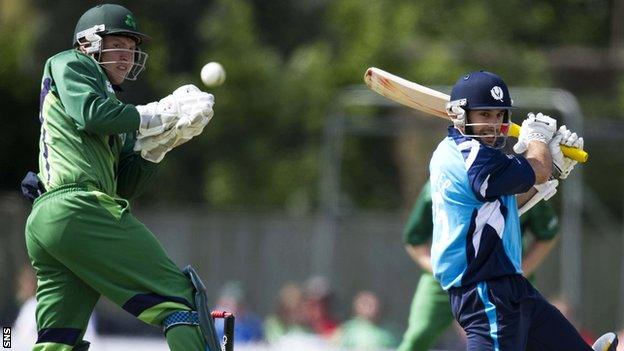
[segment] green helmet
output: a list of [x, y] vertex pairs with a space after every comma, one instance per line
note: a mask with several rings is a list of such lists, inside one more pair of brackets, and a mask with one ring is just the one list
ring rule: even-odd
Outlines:
[[[127, 61], [102, 61], [101, 56], [103, 52], [117, 51], [130, 51], [134, 56], [131, 69], [124, 74], [123, 80], [136, 80], [139, 74], [143, 71], [148, 55], [138, 47], [141, 43], [150, 39], [150, 37], [140, 32], [138, 29], [134, 15], [129, 10], [122, 6], [114, 4], [103, 4], [92, 8], [85, 12], [78, 21], [74, 33], [73, 45], [90, 56], [107, 71], [107, 74], [112, 74], [106, 65], [112, 65], [120, 63], [127, 64]], [[103, 37], [107, 35], [119, 35], [131, 37], [135, 40], [137, 48], [133, 49], [121, 49], [113, 48], [103, 49]]]
[[120, 5], [112, 4], [101, 4], [86, 11], [80, 18], [77, 23], [74, 33], [73, 42], [73, 46], [79, 46], [88, 31], [93, 31], [100, 36], [105, 35], [113, 34], [130, 36], [134, 38], [138, 45], [150, 39], [150, 37], [140, 32], [137, 26], [136, 19], [132, 12]]

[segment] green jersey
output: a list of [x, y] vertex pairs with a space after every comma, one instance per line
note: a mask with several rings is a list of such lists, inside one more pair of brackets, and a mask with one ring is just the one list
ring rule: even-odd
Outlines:
[[549, 240], [555, 237], [560, 229], [558, 217], [555, 212], [554, 208], [547, 201], [540, 201], [533, 207], [520, 217], [521, 230], [524, 234], [527, 230], [532, 233], [536, 240]]
[[404, 243], [412, 245], [421, 245], [431, 240], [433, 234], [432, 203], [429, 181], [427, 181], [423, 187], [415, 203], [404, 230]]
[[72, 49], [60, 53], [47, 60], [44, 70], [40, 99], [40, 115], [41, 129], [39, 163], [39, 177], [48, 192], [64, 185], [77, 185], [113, 196], [132, 197], [137, 194], [155, 172], [156, 168], [154, 164], [143, 159], [133, 151], [135, 132], [139, 128], [140, 118], [137, 109], [132, 105], [123, 103], [116, 98], [115, 92], [104, 71], [94, 59], [76, 50]]
[[[431, 240], [433, 230], [432, 211], [432, 204], [429, 181], [423, 187], [422, 191], [417, 199], [404, 230], [404, 243], [412, 245], [421, 245]], [[523, 234], [528, 229], [537, 240], [547, 240], [551, 239], [558, 233], [559, 229], [558, 217], [550, 204], [545, 201], [540, 201], [532, 208], [520, 217], [521, 227]]]

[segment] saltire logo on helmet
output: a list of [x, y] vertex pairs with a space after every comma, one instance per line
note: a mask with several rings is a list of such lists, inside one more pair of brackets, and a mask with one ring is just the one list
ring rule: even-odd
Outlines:
[[494, 86], [490, 91], [490, 92], [492, 96], [495, 100], [503, 101], [504, 94], [502, 89], [498, 86]]

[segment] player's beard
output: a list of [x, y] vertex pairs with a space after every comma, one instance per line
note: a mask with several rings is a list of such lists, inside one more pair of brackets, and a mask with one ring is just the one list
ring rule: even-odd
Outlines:
[[500, 128], [487, 128], [489, 129], [480, 134], [484, 136], [480, 137], [481, 141], [485, 144], [489, 146], [494, 146], [498, 137], [500, 134], [499, 132]]
[[507, 135], [503, 131], [503, 124], [498, 124], [496, 125], [492, 125], [479, 132], [475, 137], [478, 141], [485, 145], [495, 148], [499, 149], [504, 147], [506, 143]]

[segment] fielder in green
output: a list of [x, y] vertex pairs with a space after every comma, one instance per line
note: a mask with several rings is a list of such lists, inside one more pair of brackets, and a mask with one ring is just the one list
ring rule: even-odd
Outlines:
[[133, 216], [127, 199], [137, 196], [154, 175], [161, 160], [168, 151], [198, 135], [212, 118], [214, 97], [191, 85], [184, 86], [157, 102], [135, 106], [121, 102], [116, 96], [124, 80], [134, 80], [144, 68], [147, 54], [138, 47], [150, 38], [139, 31], [134, 15], [123, 6], [103, 4], [86, 11], [78, 21], [74, 35], [73, 48], [50, 57], [45, 64], [40, 95], [40, 132], [39, 174], [29, 173], [22, 183], [23, 191], [34, 203], [26, 225], [26, 243], [29, 256], [38, 278], [36, 316], [39, 337], [32, 350], [48, 351], [87, 350], [90, 344], [82, 338], [92, 311], [100, 296], [104, 296], [146, 323], [163, 328], [170, 350], [216, 350], [206, 334], [201, 305], [205, 300], [199, 279], [192, 268], [184, 273], [171, 261], [152, 233]]
[[[423, 187], [411, 213], [404, 231], [404, 241], [409, 255], [421, 268], [422, 272], [411, 306], [407, 329], [398, 350], [403, 351], [424, 351], [432, 347], [436, 340], [453, 322], [453, 317], [448, 296], [433, 276], [430, 258], [430, 251], [433, 226], [432, 215], [432, 204], [429, 183], [427, 182]], [[529, 231], [535, 238], [523, 254], [522, 268], [525, 276], [530, 276], [552, 249], [556, 241], [555, 238], [559, 230], [558, 219], [554, 210], [548, 202], [541, 201], [520, 217], [523, 234]]]

